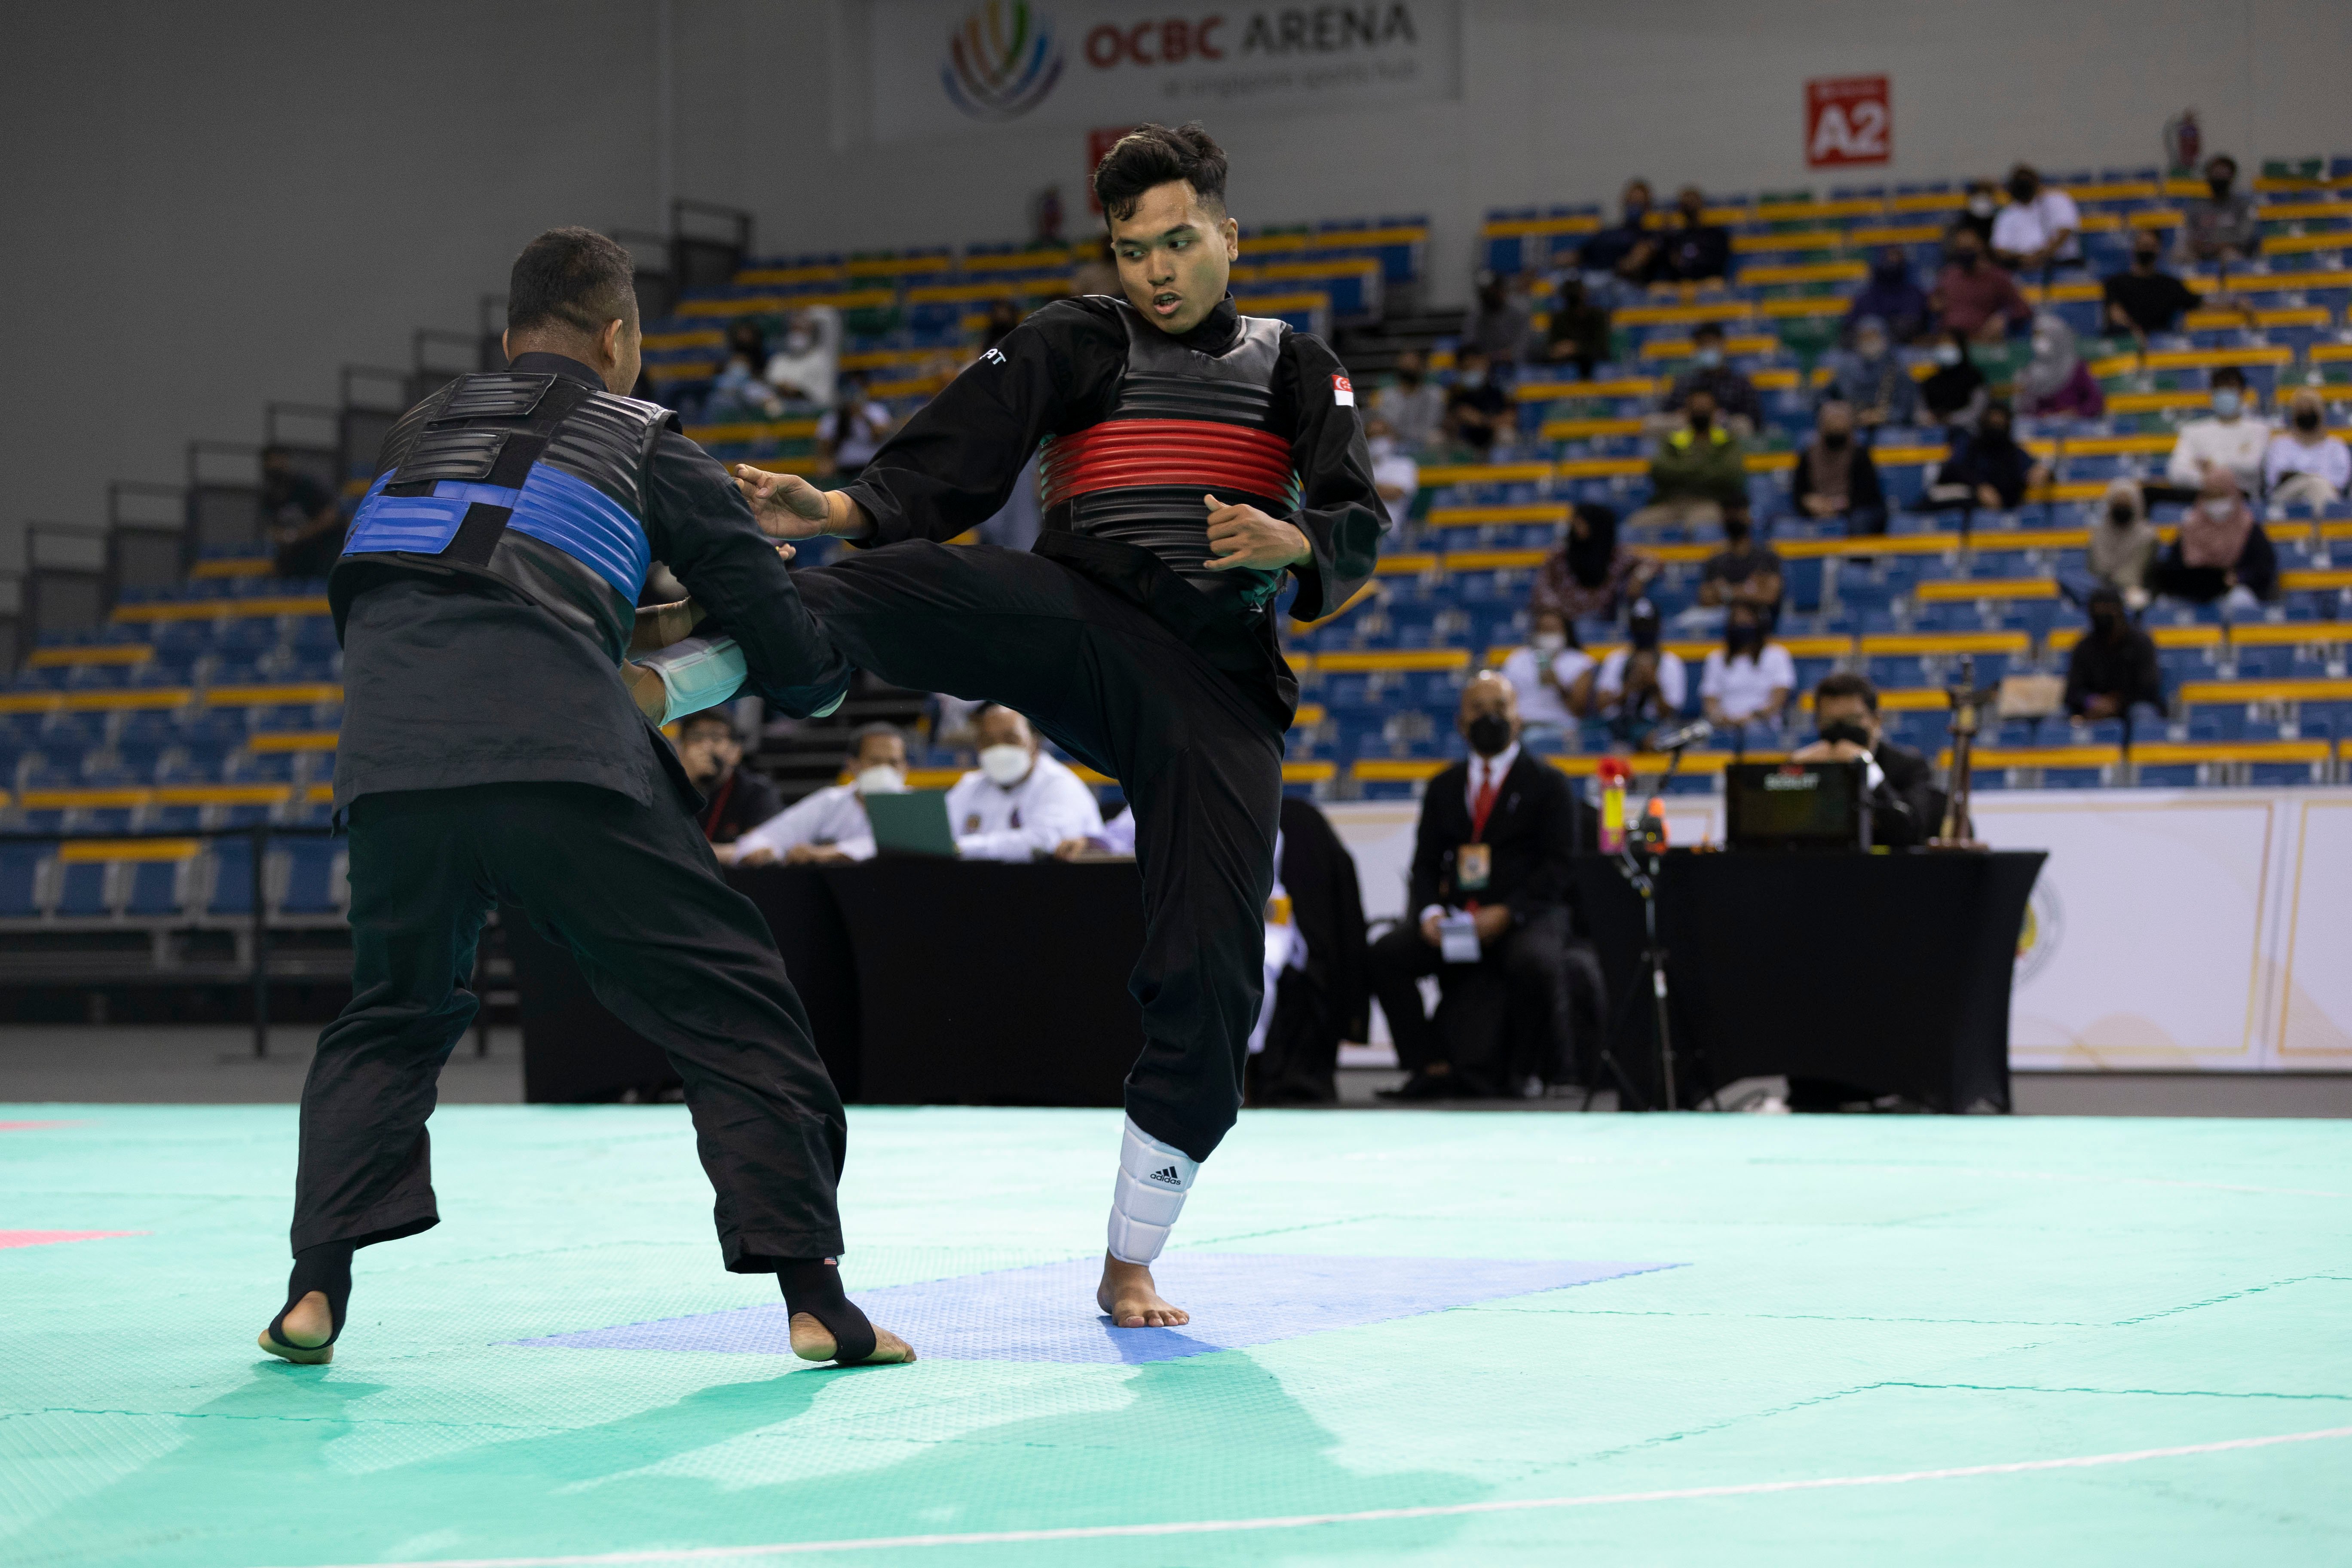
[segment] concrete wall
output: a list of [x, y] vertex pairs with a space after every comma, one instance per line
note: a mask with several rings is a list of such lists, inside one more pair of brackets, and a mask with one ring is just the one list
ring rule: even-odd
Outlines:
[[[258, 439], [265, 400], [331, 401], [340, 363], [404, 364], [414, 327], [470, 328], [477, 297], [499, 290], [517, 245], [551, 223], [657, 227], [667, 192], [751, 207], [767, 253], [1020, 237], [1028, 196], [1049, 182], [1082, 214], [1083, 132], [1026, 130], [879, 149], [866, 131], [861, 0], [419, 0], [392, 7], [87, 0], [16, 15], [0, 58], [0, 245], [15, 310], [12, 416], [0, 423], [0, 569], [14, 564], [21, 520], [98, 521], [108, 479], [173, 479], [188, 438]], [[2352, 151], [2352, 118], [2332, 77], [2352, 55], [2352, 6], [2332, 0], [1810, 0], [1803, 5], [1698, 0], [1662, 5], [1464, 0], [1464, 98], [1311, 119], [1230, 115], [1213, 125], [1236, 159], [1232, 204], [1246, 223], [1425, 211], [1433, 218], [1433, 288], [1445, 300], [1465, 296], [1476, 227], [1487, 207], [1611, 196], [1628, 174], [1724, 191], [1832, 184], [1801, 165], [1801, 84], [1810, 76], [1885, 72], [1893, 78], [1896, 162], [1878, 179], [1912, 180], [1997, 171], [2021, 156], [2054, 168], [2154, 163], [2162, 121], [2186, 106], [2200, 110], [2209, 144], [2251, 155]]]

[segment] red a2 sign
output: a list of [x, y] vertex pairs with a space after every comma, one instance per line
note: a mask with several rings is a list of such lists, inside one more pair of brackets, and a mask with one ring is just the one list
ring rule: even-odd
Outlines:
[[1888, 79], [1885, 76], [1816, 79], [1806, 83], [1806, 163], [1811, 167], [1886, 163], [1891, 156], [1892, 130]]

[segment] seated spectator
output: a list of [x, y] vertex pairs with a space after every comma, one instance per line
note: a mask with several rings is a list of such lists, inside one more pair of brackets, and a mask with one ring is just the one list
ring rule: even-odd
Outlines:
[[2270, 439], [2263, 464], [2263, 486], [2269, 499], [2273, 505], [2303, 504], [2318, 510], [2342, 500], [2352, 479], [2352, 453], [2342, 439], [2326, 431], [2326, 405], [2315, 388], [2298, 388], [2288, 400], [2286, 427]]
[[1400, 351], [1394, 363], [1394, 382], [1378, 391], [1370, 411], [1387, 422], [1402, 451], [1415, 457], [1429, 447], [1444, 424], [1447, 404], [1445, 390], [1428, 379], [1423, 357], [1417, 350]]
[[[1473, 754], [1433, 777], [1423, 798], [1410, 881], [1409, 917], [1370, 946], [1370, 984], [1381, 1005], [1409, 1079], [1384, 1097], [1412, 1101], [1520, 1094], [1529, 1079], [1562, 1083], [1575, 1076], [1570, 947], [1574, 937], [1570, 869], [1576, 845], [1578, 801], [1565, 775], [1519, 748], [1519, 718], [1510, 683], [1490, 670], [1474, 677], [1463, 690], [1457, 721]], [[1446, 990], [1475, 976], [1507, 990], [1508, 1012], [1488, 1018], [1478, 1037], [1444, 1041], [1425, 1009], [1418, 982], [1433, 975]], [[1477, 961], [1447, 963], [1440, 921], [1466, 913], [1475, 927]]]
[[1692, 388], [1685, 402], [1682, 425], [1661, 441], [1649, 465], [1652, 499], [1627, 520], [1629, 528], [1653, 528], [1670, 523], [1710, 523], [1721, 521], [1729, 509], [1745, 509], [1748, 501], [1747, 476], [1741, 442], [1717, 420], [1714, 394], [1705, 386]]
[[2024, 322], [2033, 313], [2009, 272], [1990, 258], [1973, 229], [1955, 224], [1946, 242], [1947, 259], [1931, 297], [1940, 330], [1977, 342], [1998, 343], [2003, 340], [2011, 324]]
[[1631, 281], [1642, 281], [1657, 249], [1657, 240], [1648, 227], [1654, 201], [1648, 182], [1637, 179], [1626, 183], [1622, 196], [1622, 217], [1618, 224], [1592, 234], [1579, 249], [1579, 266], [1583, 271], [1611, 273]]
[[1507, 393], [1491, 372], [1488, 356], [1477, 347], [1465, 347], [1457, 355], [1454, 383], [1446, 395], [1444, 427], [1450, 438], [1481, 457], [1491, 455], [1499, 437], [1506, 438], [1514, 426], [1513, 406]]
[[2104, 394], [2079, 354], [2074, 331], [2054, 312], [2043, 311], [2034, 318], [2031, 342], [2032, 358], [2018, 373], [2014, 392], [2015, 404], [2028, 416], [2059, 416], [2084, 418], [2098, 418], [2105, 410]]
[[769, 358], [762, 335], [755, 323], [744, 320], [729, 330], [729, 357], [712, 384], [704, 417], [716, 420], [782, 417], [785, 405], [773, 386], [765, 379], [761, 370]]
[[1462, 339], [1463, 346], [1475, 346], [1484, 352], [1492, 366], [1513, 367], [1528, 357], [1532, 337], [1532, 315], [1515, 280], [1482, 269], [1476, 277], [1475, 303], [1465, 316]]
[[2182, 315], [2204, 302], [2176, 276], [2161, 269], [2161, 245], [2154, 231], [2139, 230], [2134, 235], [2130, 269], [2109, 276], [2103, 284], [2103, 317], [2109, 331], [2132, 334], [2144, 345], [2149, 333], [2178, 331]]
[[836, 400], [840, 320], [836, 308], [816, 305], [792, 313], [763, 369], [764, 379], [781, 394], [829, 409]]
[[1792, 479], [1792, 500], [1802, 514], [1814, 519], [1843, 519], [1848, 536], [1885, 533], [1887, 526], [1887, 509], [1883, 487], [1869, 447], [1854, 439], [1854, 411], [1845, 402], [1832, 400], [1821, 405], [1814, 438], [1799, 453]]
[[2106, 586], [2119, 593], [2126, 606], [2136, 614], [2150, 600], [2149, 580], [2160, 542], [2157, 531], [2147, 520], [2140, 486], [2133, 479], [2120, 477], [2110, 483], [2088, 531], [2087, 552], [2088, 582], [2083, 592], [2071, 595], [2086, 604], [2089, 587]]
[[279, 578], [308, 579], [327, 577], [341, 552], [345, 528], [339, 503], [328, 488], [314, 478], [296, 469], [286, 448], [273, 445], [263, 448], [260, 509], [266, 535], [273, 546], [273, 570]]
[[1024, 716], [1001, 705], [982, 708], [974, 724], [980, 767], [961, 776], [947, 794], [947, 812], [960, 856], [970, 858], [1019, 861], [1053, 854], [1063, 842], [1098, 832], [1103, 825], [1093, 791], [1067, 766], [1042, 753], [1038, 740]]
[[903, 734], [893, 725], [877, 722], [856, 731], [845, 764], [851, 781], [815, 791], [776, 816], [745, 832], [720, 858], [747, 867], [782, 862], [794, 865], [868, 859], [877, 849], [863, 802], [869, 795], [906, 792], [907, 750]]
[[[1712, 395], [1715, 409], [1726, 429], [1742, 439], [1753, 434], [1760, 416], [1760, 402], [1751, 381], [1727, 361], [1725, 329], [1719, 321], [1699, 323], [1694, 332], [1692, 366], [1676, 377], [1664, 406], [1667, 416], [1684, 412], [1693, 393], [1703, 389]], [[1678, 422], [1666, 417], [1662, 427], [1671, 430]]]
[[1628, 645], [1609, 651], [1596, 672], [1591, 699], [1593, 714], [1605, 720], [1615, 741], [1638, 749], [1655, 728], [1675, 721], [1685, 710], [1689, 696], [1687, 668], [1678, 654], [1661, 646], [1661, 616], [1648, 600], [1636, 601], [1628, 616]]
[[1775, 552], [1754, 542], [1750, 517], [1744, 507], [1727, 510], [1723, 518], [1724, 545], [1703, 563], [1697, 598], [1702, 609], [1725, 609], [1743, 604], [1757, 610], [1766, 625], [1776, 623], [1784, 590], [1785, 566]]
[[723, 709], [709, 709], [692, 714], [681, 722], [676, 749], [686, 773], [705, 799], [698, 820], [722, 865], [734, 861], [736, 844], [746, 833], [778, 816], [785, 808], [773, 784], [761, 774], [740, 766], [744, 753], [741, 738], [730, 715]]
[[1866, 765], [1872, 845], [1895, 847], [1921, 845], [1940, 833], [1942, 811], [1929, 761], [1923, 753], [1885, 739], [1880, 721], [1878, 693], [1871, 681], [1857, 674], [1838, 671], [1823, 678], [1815, 688], [1813, 709], [1818, 739], [1794, 752], [1791, 760], [1800, 763], [1863, 761]]
[[1517, 710], [1530, 733], [1539, 730], [1559, 736], [1573, 731], [1579, 720], [1590, 710], [1597, 662], [1579, 646], [1573, 623], [1554, 609], [1532, 612], [1529, 645], [1513, 650], [1502, 663], [1501, 673], [1516, 690]]
[[1676, 211], [1671, 226], [1662, 236], [1659, 253], [1650, 275], [1649, 281], [1692, 282], [1724, 279], [1729, 271], [1731, 248], [1727, 229], [1706, 221], [1703, 194], [1695, 186], [1686, 186], [1678, 194]]
[[2075, 203], [2063, 189], [2044, 184], [2032, 166], [2021, 163], [2013, 168], [2005, 187], [2010, 203], [1996, 216], [1988, 248], [1997, 262], [2013, 271], [2038, 270], [2045, 273], [2058, 265], [2080, 260], [2080, 216]]
[[1931, 311], [1927, 294], [1916, 284], [1905, 248], [1897, 244], [1883, 247], [1872, 263], [1868, 279], [1851, 300], [1844, 320], [1844, 335], [1852, 342], [1866, 320], [1875, 319], [1884, 333], [1898, 343], [1911, 343], [1929, 329]]
[[1107, 234], [1097, 238], [1091, 254], [1073, 269], [1071, 276], [1071, 293], [1076, 296], [1097, 295], [1123, 298], [1123, 286], [1120, 281], [1111, 243]]
[[841, 403], [820, 416], [816, 434], [827, 471], [845, 480], [854, 479], [874, 457], [891, 432], [892, 419], [887, 405], [866, 395], [866, 377], [861, 373], [851, 373], [840, 378]]
[[2023, 504], [2028, 489], [2046, 485], [2050, 475], [2049, 464], [2035, 460], [2030, 452], [2014, 439], [2011, 410], [2005, 403], [1992, 403], [1985, 408], [1973, 437], [1956, 437], [1951, 455], [1939, 466], [1930, 494], [1932, 500], [1988, 510], [2013, 510]]
[[2181, 426], [2167, 465], [2167, 478], [2172, 487], [2200, 491], [2209, 474], [2220, 468], [2235, 474], [2242, 490], [2252, 494], [2260, 486], [2273, 431], [2260, 416], [2243, 373], [2232, 365], [2213, 370], [2210, 380], [2212, 417], [2189, 421]]
[[1556, 288], [1547, 331], [1546, 358], [1554, 364], [1574, 363], [1581, 378], [1591, 379], [1595, 366], [1611, 359], [1611, 310], [1588, 298], [1584, 279], [1573, 271], [1560, 277]]
[[2234, 469], [2219, 467], [2209, 468], [2198, 499], [2185, 515], [2174, 542], [2154, 568], [2152, 585], [2156, 593], [2194, 603], [2225, 601], [2229, 608], [2244, 612], [2276, 595], [2278, 568], [2273, 546], [2246, 501]]
[[1874, 314], [1854, 320], [1851, 347], [1826, 357], [1831, 380], [1823, 390], [1823, 401], [1840, 401], [1850, 406], [1856, 425], [1867, 435], [1882, 425], [1910, 426], [1917, 415], [1918, 385], [1895, 349], [1886, 325]]
[[1990, 246], [2000, 205], [1999, 187], [1990, 179], [1979, 178], [1967, 183], [1961, 213], [1955, 220], [1956, 226], [1969, 228], [1985, 246]]
[[1990, 397], [1986, 377], [1973, 363], [1966, 335], [1954, 331], [1933, 351], [1937, 369], [1919, 384], [1919, 404], [1933, 425], [1950, 430], [1973, 430]]
[[1722, 647], [1709, 651], [1702, 670], [1699, 689], [1704, 714], [1710, 722], [1737, 741], [1769, 737], [1779, 726], [1795, 682], [1794, 660], [1784, 645], [1769, 640], [1768, 617], [1757, 605], [1736, 599], [1730, 606]]
[[2163, 699], [2158, 660], [2153, 639], [2126, 613], [2121, 595], [2110, 587], [2101, 587], [2091, 594], [2088, 604], [2090, 626], [2070, 652], [2063, 699], [2066, 711], [2079, 721], [2126, 717], [2137, 708], [2153, 711], [2160, 710]]
[[2235, 160], [2223, 153], [2209, 158], [2204, 169], [2209, 195], [2185, 203], [2177, 247], [2179, 258], [2189, 263], [2226, 264], [2252, 259], [2259, 250], [2260, 215], [2252, 195], [2233, 188], [2238, 171]]
[[1614, 510], [1597, 502], [1580, 502], [1570, 510], [1564, 538], [1539, 564], [1528, 603], [1531, 613], [1555, 612], [1569, 620], [1613, 619], [1622, 602], [1637, 595], [1660, 568], [1655, 559], [1620, 542]]
[[1368, 450], [1371, 459], [1373, 486], [1384, 504], [1392, 523], [1401, 529], [1406, 521], [1419, 489], [1419, 467], [1414, 458], [1400, 447], [1391, 426], [1377, 414], [1365, 423]]

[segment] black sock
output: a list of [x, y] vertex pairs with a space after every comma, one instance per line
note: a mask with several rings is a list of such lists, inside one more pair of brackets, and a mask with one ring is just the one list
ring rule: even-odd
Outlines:
[[355, 1247], [350, 1242], [332, 1242], [315, 1245], [296, 1255], [289, 1278], [286, 1305], [270, 1323], [268, 1332], [278, 1344], [293, 1346], [281, 1331], [286, 1313], [314, 1290], [325, 1293], [330, 1306], [331, 1332], [325, 1344], [333, 1344], [343, 1325], [352, 1286], [351, 1264]]
[[841, 1285], [839, 1269], [833, 1259], [783, 1260], [777, 1276], [790, 1313], [808, 1312], [834, 1336], [836, 1344], [835, 1363], [845, 1365], [862, 1363], [874, 1353], [877, 1343], [876, 1332], [864, 1312], [847, 1299]]

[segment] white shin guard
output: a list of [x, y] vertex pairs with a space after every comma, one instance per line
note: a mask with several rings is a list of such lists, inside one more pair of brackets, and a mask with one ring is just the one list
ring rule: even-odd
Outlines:
[[1132, 1264], [1150, 1264], [1159, 1256], [1198, 1172], [1200, 1164], [1178, 1150], [1146, 1134], [1130, 1119], [1125, 1121], [1118, 1175], [1108, 1221], [1108, 1250], [1113, 1258]]

